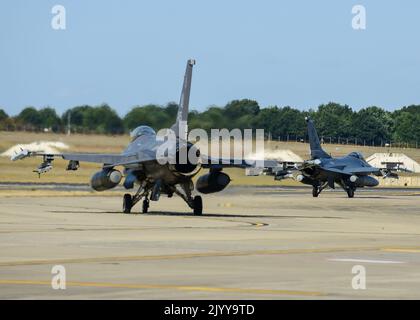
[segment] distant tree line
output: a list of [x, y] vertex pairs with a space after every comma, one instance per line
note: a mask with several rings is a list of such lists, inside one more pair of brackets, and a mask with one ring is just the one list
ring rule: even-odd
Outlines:
[[[264, 129], [266, 136], [274, 140], [300, 141], [306, 137], [306, 131], [305, 116], [310, 116], [315, 120], [319, 135], [327, 143], [343, 143], [377, 145], [383, 145], [391, 143], [414, 147], [418, 147], [420, 140], [420, 105], [413, 105], [404, 107], [392, 112], [387, 111], [382, 108], [373, 106], [354, 111], [351, 107], [332, 102], [318, 106], [316, 110], [301, 111], [288, 106], [283, 107], [271, 106], [262, 109], [256, 101], [247, 99], [230, 101], [224, 107], [216, 106], [210, 106], [204, 112], [193, 111], [189, 112], [189, 128], [202, 128], [208, 131], [213, 128], [241, 128]], [[113, 108], [106, 104], [95, 106], [86, 105], [73, 107], [64, 112], [60, 117], [56, 112], [54, 108], [46, 107], [39, 110], [33, 107], [26, 107], [16, 116], [10, 117], [4, 110], [0, 109], [0, 130], [15, 131], [41, 131], [66, 132], [69, 120], [71, 125], [71, 131], [80, 133], [117, 134], [126, 133], [141, 124], [148, 125], [156, 129], [167, 128], [175, 121], [178, 105], [171, 102], [164, 106], [151, 104], [142, 106], [135, 106], [122, 119]]]

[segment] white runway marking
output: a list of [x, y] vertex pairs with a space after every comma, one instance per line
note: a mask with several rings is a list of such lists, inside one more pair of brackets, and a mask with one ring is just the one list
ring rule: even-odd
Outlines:
[[383, 260], [378, 260], [360, 259], [341, 258], [337, 258], [335, 259], [328, 259], [329, 261], [342, 262], [348, 262], [367, 263], [388, 264], [400, 264], [407, 263], [402, 261]]

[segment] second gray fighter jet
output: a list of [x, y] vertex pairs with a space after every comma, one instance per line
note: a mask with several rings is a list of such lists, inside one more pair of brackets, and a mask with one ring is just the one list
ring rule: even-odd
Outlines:
[[[313, 197], [318, 197], [321, 192], [327, 187], [334, 189], [335, 185], [339, 185], [347, 194], [349, 198], [353, 198], [357, 188], [370, 187], [375, 187], [380, 183], [371, 175], [397, 178], [396, 174], [392, 173], [387, 169], [376, 168], [367, 163], [363, 156], [360, 152], [354, 152], [342, 157], [333, 157], [322, 149], [320, 142], [313, 120], [308, 117], [306, 118], [310, 147], [311, 159], [303, 162], [303, 164], [295, 168], [300, 172], [294, 178], [300, 182], [312, 186], [312, 191]], [[276, 178], [281, 180], [283, 176], [290, 176], [291, 171], [279, 171]]]

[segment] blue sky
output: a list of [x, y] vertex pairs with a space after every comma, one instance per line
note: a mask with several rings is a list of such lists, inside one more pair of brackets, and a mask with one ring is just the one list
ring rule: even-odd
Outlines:
[[[30, 104], [36, 107], [53, 106], [60, 112], [75, 105], [108, 103], [123, 115], [134, 105], [151, 103], [164, 104], [170, 101], [178, 101], [186, 59], [193, 57], [198, 61], [194, 71], [191, 104], [192, 109], [203, 110], [211, 104], [222, 105], [231, 100], [242, 98], [256, 99], [263, 107], [271, 105], [290, 105], [304, 110], [331, 101], [346, 103], [357, 109], [372, 105], [378, 105], [390, 110], [401, 106], [420, 102], [420, 1], [408, 0], [402, 2], [371, 0], [350, 1], [346, 0], [296, 1], [263, 0], [259, 1], [237, 0], [221, 1], [174, 0], [138, 1], [60, 0], [54, 1], [2, 0], [0, 6], [0, 106], [13, 116]], [[357, 4], [365, 5], [367, 13], [367, 29], [359, 32], [352, 29], [352, 7]], [[66, 7], [66, 30], [57, 31], [51, 28], [51, 9], [56, 3]]]

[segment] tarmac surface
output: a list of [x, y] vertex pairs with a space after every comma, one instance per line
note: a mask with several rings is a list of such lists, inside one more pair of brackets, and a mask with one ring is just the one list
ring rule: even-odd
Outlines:
[[[150, 214], [124, 214], [120, 212], [122, 196], [80, 196], [74, 197], [57, 195], [49, 197], [0, 196], [0, 299], [345, 299], [420, 299], [420, 191], [416, 189], [374, 189], [357, 191], [355, 198], [349, 200], [343, 191], [324, 191], [319, 198], [313, 198], [309, 188], [232, 187], [218, 194], [203, 197], [205, 212], [201, 217], [195, 217], [179, 197], [167, 198], [163, 196], [158, 203], [151, 202]], [[52, 289], [52, 268], [57, 265], [65, 267], [66, 290]], [[139, 204], [132, 210], [139, 212]], [[363, 273], [366, 286], [363, 290]]]

